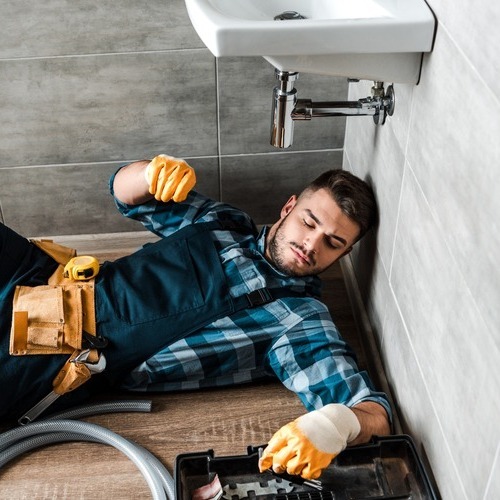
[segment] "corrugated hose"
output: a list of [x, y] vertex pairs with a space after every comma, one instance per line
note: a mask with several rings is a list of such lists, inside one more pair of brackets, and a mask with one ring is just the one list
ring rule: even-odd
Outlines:
[[0, 435], [0, 469], [6, 464], [18, 456], [26, 452], [52, 443], [74, 441], [90, 441], [109, 445], [114, 447], [126, 455], [136, 465], [146, 481], [150, 489], [154, 500], [175, 500], [175, 488], [172, 476], [159, 460], [146, 449], [99, 425], [70, 419], [75, 419], [98, 414], [121, 412], [151, 412], [151, 401], [117, 401], [82, 406], [52, 415], [43, 420], [9, 430]]

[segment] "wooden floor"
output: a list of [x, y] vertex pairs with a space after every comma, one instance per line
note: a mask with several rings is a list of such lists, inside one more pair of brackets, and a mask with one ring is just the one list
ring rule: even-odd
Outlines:
[[[177, 454], [213, 449], [216, 456], [246, 454], [246, 446], [264, 444], [280, 426], [304, 413], [304, 409], [296, 396], [284, 388], [280, 383], [271, 382], [222, 389], [155, 395], [116, 394], [115, 398], [152, 399], [153, 405], [151, 413], [112, 414], [90, 417], [83, 420], [101, 425], [141, 445], [157, 456], [172, 473]], [[150, 490], [137, 468], [125, 455], [111, 447], [90, 443], [76, 442], [53, 445], [22, 455], [0, 470], [0, 499], [151, 499]], [[324, 276], [325, 284], [324, 299], [331, 311], [338, 328], [358, 354], [360, 365], [365, 367], [366, 361], [348, 299], [340, 266], [336, 265]], [[110, 260], [135, 249], [150, 237], [138, 239], [138, 233], [95, 237], [55, 238], [58, 242], [77, 248], [80, 254], [92, 253], [102, 259]]]

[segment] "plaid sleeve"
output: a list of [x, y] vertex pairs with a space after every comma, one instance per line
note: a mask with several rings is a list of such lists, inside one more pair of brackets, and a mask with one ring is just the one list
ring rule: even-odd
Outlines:
[[354, 352], [341, 337], [326, 307], [320, 302], [311, 300], [301, 303], [298, 300], [288, 321], [294, 321], [293, 325], [273, 343], [267, 357], [270, 368], [288, 389], [296, 393], [308, 410], [316, 409], [330, 403], [341, 403], [350, 407], [363, 401], [373, 401], [382, 405], [391, 417], [391, 408], [385, 393], [376, 391], [367, 373], [359, 370]]
[[235, 208], [228, 205], [211, 199], [193, 190], [188, 195], [184, 202], [160, 202], [153, 198], [148, 202], [137, 205], [129, 205], [122, 202], [114, 196], [113, 185], [114, 179], [119, 169], [111, 177], [109, 181], [109, 189], [114, 198], [115, 204], [122, 215], [128, 218], [141, 222], [145, 228], [161, 237], [165, 237], [187, 225], [198, 222], [205, 222], [218, 219], [223, 212], [233, 220], [249, 227], [253, 224], [248, 215]]

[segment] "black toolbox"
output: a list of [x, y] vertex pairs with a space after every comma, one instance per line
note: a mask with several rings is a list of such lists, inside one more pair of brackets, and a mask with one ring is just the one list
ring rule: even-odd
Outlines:
[[217, 474], [223, 490], [222, 500], [240, 500], [244, 498], [260, 500], [319, 500], [326, 499], [343, 500], [406, 499], [439, 500], [437, 490], [417, 453], [413, 440], [408, 435], [391, 435], [393, 436], [374, 437], [370, 443], [348, 448], [341, 453], [321, 475], [321, 486], [304, 484], [298, 477], [287, 476], [277, 477], [269, 472], [259, 474], [258, 465], [259, 452], [263, 447], [249, 447], [247, 456], [235, 456], [215, 457], [212, 449], [206, 452], [182, 454], [176, 457], [175, 474], [176, 500], [191, 500], [194, 490], [209, 483]]

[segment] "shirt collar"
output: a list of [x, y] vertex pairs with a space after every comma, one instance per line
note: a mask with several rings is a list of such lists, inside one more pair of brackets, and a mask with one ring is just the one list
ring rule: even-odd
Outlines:
[[268, 226], [263, 226], [258, 236], [257, 241], [257, 248], [259, 252], [263, 255], [265, 255], [266, 243], [266, 239], [269, 228]]

